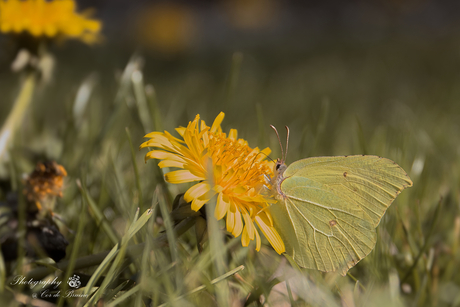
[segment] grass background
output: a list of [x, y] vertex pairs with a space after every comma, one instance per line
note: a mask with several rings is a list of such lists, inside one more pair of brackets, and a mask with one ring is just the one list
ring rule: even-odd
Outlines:
[[[316, 41], [314, 48], [244, 48], [240, 51], [206, 51], [168, 56], [134, 48], [115, 49], [112, 41], [93, 49], [70, 41], [64, 46], [52, 46], [50, 52], [55, 56], [56, 66], [51, 83], [38, 83], [31, 106], [13, 139], [11, 151], [19, 173], [29, 173], [38, 160], [53, 159], [64, 166], [68, 173], [63, 199], [59, 199], [55, 210], [65, 222], [58, 222], [69, 243], [66, 259], [83, 257], [110, 250], [118, 243], [117, 253], [102, 274], [106, 279], [93, 297], [101, 302], [133, 306], [170, 304], [177, 306], [244, 306], [247, 297], [254, 307], [260, 300], [272, 306], [460, 306], [460, 278], [456, 272], [459, 264], [460, 214], [459, 210], [460, 156], [460, 81], [457, 31], [440, 36], [433, 35], [428, 39], [397, 33], [375, 41], [363, 41], [336, 34]], [[280, 156], [278, 142], [268, 124], [291, 127], [291, 137], [287, 163], [309, 156], [364, 154], [378, 155], [394, 160], [406, 170], [415, 185], [403, 192], [388, 210], [378, 227], [378, 241], [373, 252], [350, 271], [352, 276], [342, 277], [329, 273], [293, 269], [283, 256], [277, 255], [266, 242], [259, 254], [252, 246], [243, 249], [238, 239], [215, 236], [198, 253], [195, 226], [179, 236], [171, 231], [175, 224], [168, 217], [175, 195], [185, 192], [186, 186], [164, 185], [153, 160], [144, 165], [145, 151], [137, 151], [145, 133], [157, 129], [172, 131], [177, 126], [184, 126], [198, 113], [209, 125], [220, 111], [226, 112], [223, 129], [235, 128], [253, 146], [273, 148], [272, 159]], [[20, 89], [22, 75], [13, 73], [7, 69], [12, 53], [2, 58], [0, 77], [0, 124], [5, 120]], [[0, 300], [4, 306], [18, 304], [12, 298], [20, 292], [30, 299], [31, 291], [8, 285], [8, 278], [35, 268], [35, 263], [25, 267], [9, 267]], [[96, 276], [103, 267], [98, 265], [74, 270], [88, 277]], [[134, 250], [136, 255], [123, 260], [124, 253], [129, 253], [128, 236], [131, 244], [145, 244]], [[84, 305], [85, 299], [71, 298], [58, 304]], [[8, 163], [4, 163], [0, 175], [7, 180], [12, 176]], [[139, 216], [152, 206], [157, 209], [136, 221], [136, 208], [141, 207]], [[136, 281], [135, 286], [122, 284], [129, 279]], [[64, 271], [59, 275], [63, 280], [71, 271]], [[211, 229], [220, 225], [208, 220]], [[204, 222], [198, 218], [191, 220], [191, 224]], [[80, 113], [75, 111], [76, 105], [83, 106]], [[224, 281], [214, 283], [220, 275]], [[245, 268], [234, 274], [241, 265]], [[81, 96], [85, 89], [89, 96]]]

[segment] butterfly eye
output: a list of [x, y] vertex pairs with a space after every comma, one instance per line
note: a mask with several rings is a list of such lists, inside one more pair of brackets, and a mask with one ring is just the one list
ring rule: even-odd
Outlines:
[[276, 170], [280, 170], [279, 169], [281, 165], [280, 163], [277, 163], [275, 167]]

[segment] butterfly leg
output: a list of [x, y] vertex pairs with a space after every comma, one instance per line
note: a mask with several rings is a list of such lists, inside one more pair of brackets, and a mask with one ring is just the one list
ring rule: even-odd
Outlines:
[[271, 185], [272, 184], [272, 180], [270, 176], [271, 175], [264, 174], [265, 181], [269, 184]]

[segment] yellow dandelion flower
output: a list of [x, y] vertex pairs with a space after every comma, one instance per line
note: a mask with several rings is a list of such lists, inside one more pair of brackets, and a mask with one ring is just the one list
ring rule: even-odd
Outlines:
[[259, 231], [266, 237], [275, 250], [280, 254], [285, 251], [285, 246], [280, 236], [274, 227], [272, 217], [267, 208], [274, 200], [270, 195], [263, 192], [265, 175], [272, 175], [273, 163], [263, 160], [270, 152], [269, 148], [262, 150], [250, 148], [244, 139], [237, 139], [237, 129], [231, 129], [228, 135], [222, 132], [221, 123], [224, 117], [224, 113], [220, 113], [210, 128], [198, 115], [186, 128], [182, 127], [175, 129], [183, 139], [176, 138], [167, 132], [156, 132], [148, 133], [145, 137], [150, 139], [142, 144], [140, 148], [151, 147], [156, 148], [146, 154], [146, 159], [160, 159], [159, 166], [163, 168], [168, 167], [179, 168], [165, 174], [166, 181], [173, 183], [199, 182], [186, 191], [184, 198], [187, 202], [191, 202], [191, 208], [197, 211], [214, 197], [216, 201], [215, 216], [218, 221], [226, 216], [226, 229], [236, 237], [241, 236], [242, 246], [248, 246], [251, 240], [256, 240], [256, 250], [260, 251], [261, 243]]
[[74, 0], [56, 0], [52, 1], [38, 0], [0, 0], [0, 31], [5, 33], [12, 32], [16, 33], [27, 32], [36, 37], [52, 37], [61, 36], [69, 38], [76, 38], [88, 43], [95, 43], [98, 39], [98, 34], [101, 28], [101, 22], [94, 19], [90, 19], [88, 11], [81, 14], [76, 13], [76, 4]]

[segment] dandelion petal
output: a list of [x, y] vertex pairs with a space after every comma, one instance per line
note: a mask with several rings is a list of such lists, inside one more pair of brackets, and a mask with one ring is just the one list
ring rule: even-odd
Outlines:
[[225, 116], [226, 115], [222, 112], [221, 111], [214, 121], [210, 130], [211, 133], [215, 133], [219, 129], [222, 122]]
[[285, 247], [284, 243], [275, 228], [269, 226], [269, 222], [267, 218], [264, 219], [260, 217], [262, 216], [257, 216], [256, 215], [255, 220], [260, 229], [264, 235], [278, 254], [281, 254], [285, 252]]
[[188, 189], [184, 196], [185, 201], [190, 202], [194, 199], [202, 196], [208, 192], [210, 191], [210, 187], [208, 183], [204, 182], [202, 182], [195, 185]]
[[224, 196], [223, 193], [219, 193], [218, 195], [216, 208], [215, 211], [215, 216], [217, 220], [219, 220], [223, 218], [227, 212], [229, 208], [230, 204], [228, 200], [228, 197]]
[[199, 177], [191, 173], [190, 171], [186, 170], [176, 170], [178, 171], [173, 171], [166, 174], [165, 175], [165, 180], [168, 182], [177, 184], [179, 183], [183, 183], [197, 181], [201, 180], [201, 177]]

